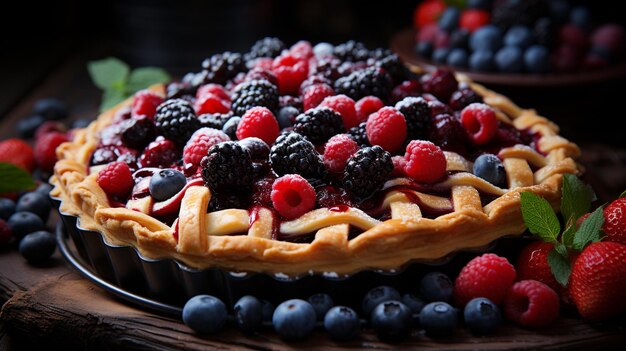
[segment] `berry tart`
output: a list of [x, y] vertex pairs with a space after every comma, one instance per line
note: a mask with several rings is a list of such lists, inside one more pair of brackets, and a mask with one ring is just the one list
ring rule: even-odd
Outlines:
[[423, 75], [408, 70], [393, 52], [382, 49], [370, 50], [354, 40], [335, 46], [323, 43], [313, 46], [304, 40], [288, 47], [275, 37], [258, 41], [247, 54], [224, 52], [204, 60], [200, 73], [190, 73], [174, 83], [145, 90], [103, 114], [58, 148], [51, 195], [61, 201], [60, 212], [78, 217], [80, 228], [101, 233], [106, 243], [133, 247], [146, 259], [172, 259], [194, 269], [214, 268], [232, 272], [254, 272], [294, 276], [332, 274], [343, 277], [365, 270], [395, 271], [410, 262], [434, 262], [460, 250], [482, 248], [503, 236], [521, 235], [526, 230], [520, 210], [520, 192], [534, 192], [558, 207], [563, 174], [579, 174], [579, 147], [559, 135], [557, 126], [531, 109], [520, 108], [507, 98], [446, 69]]

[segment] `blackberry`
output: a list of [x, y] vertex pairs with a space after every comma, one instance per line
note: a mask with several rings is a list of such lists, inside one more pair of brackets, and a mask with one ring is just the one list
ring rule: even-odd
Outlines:
[[325, 172], [323, 163], [313, 144], [298, 133], [292, 132], [288, 132], [280, 135], [276, 140], [270, 151], [270, 161], [274, 172], [281, 176], [287, 174], [298, 174], [306, 178], [322, 178]]
[[366, 122], [362, 122], [357, 126], [350, 128], [347, 133], [349, 137], [359, 144], [359, 146], [369, 146], [370, 144], [367, 138], [366, 129]]
[[325, 57], [318, 59], [315, 68], [315, 74], [322, 76], [334, 82], [334, 81], [342, 76], [339, 69], [342, 63], [342, 61], [335, 57]]
[[226, 122], [225, 123], [222, 129], [222, 131], [228, 135], [231, 139], [232, 140], [237, 140], [236, 133], [237, 128], [239, 124], [241, 121], [241, 117], [237, 116], [233, 116]]
[[188, 84], [181, 82], [173, 82], [168, 84], [166, 88], [166, 99], [181, 98], [187, 95], [194, 95], [195, 93], [194, 89]]
[[248, 202], [242, 195], [242, 194], [226, 192], [220, 192], [218, 193], [212, 193], [210, 201], [208, 207], [208, 212], [220, 211], [221, 210], [233, 208], [248, 208]]
[[195, 114], [193, 106], [185, 100], [181, 99], [172, 99], [165, 102], [158, 106], [154, 120], [158, 131], [166, 138], [174, 141], [180, 144], [185, 144], [195, 130], [200, 129], [200, 122]]
[[264, 106], [274, 113], [277, 111], [279, 104], [279, 96], [277, 87], [266, 80], [249, 80], [251, 81], [243, 82], [235, 87], [231, 104], [234, 114], [241, 116], [250, 108], [258, 106]]
[[207, 155], [201, 160], [202, 173], [202, 177], [206, 185], [214, 192], [226, 191], [228, 189], [249, 189], [252, 184], [252, 170], [253, 172], [252, 162], [247, 150], [236, 142], [229, 141], [216, 144], [209, 149]]
[[377, 191], [381, 189], [394, 167], [391, 158], [391, 154], [380, 147], [376, 145], [371, 147], [366, 147], [359, 150], [348, 160], [344, 173], [343, 184], [345, 188], [353, 195], [361, 199], [367, 198]]
[[449, 114], [439, 114], [433, 118], [429, 135], [429, 139], [444, 150], [455, 152], [466, 157], [467, 153], [467, 146], [469, 142], [466, 130], [462, 126], [459, 119]]
[[353, 40], [351, 40], [341, 44], [335, 46], [333, 52], [334, 56], [338, 58], [343, 61], [357, 62], [361, 61], [365, 61], [369, 56], [369, 51], [362, 42], [358, 42]]
[[121, 139], [124, 144], [135, 149], [142, 149], [148, 145], [152, 141], [156, 138], [156, 129], [153, 121], [146, 116], [138, 116], [134, 118], [126, 120], [122, 122], [123, 127], [121, 135]]
[[224, 84], [229, 80], [236, 76], [238, 73], [246, 71], [246, 67], [241, 54], [229, 52], [225, 52], [221, 54], [216, 54], [204, 60], [202, 63], [203, 72], [205, 72], [206, 76], [203, 83], [213, 83]]
[[404, 80], [408, 79], [409, 75], [409, 70], [403, 63], [397, 54], [393, 53], [389, 50], [378, 49], [372, 52], [372, 58], [374, 66], [384, 69], [391, 77], [394, 85], [400, 84]]
[[294, 131], [300, 134], [316, 145], [324, 143], [331, 137], [344, 131], [343, 121], [341, 115], [337, 112], [327, 107], [320, 107], [311, 109], [297, 116], [293, 125]]
[[227, 121], [231, 119], [232, 115], [231, 113], [227, 113], [223, 114], [219, 113], [213, 113], [209, 114], [203, 114], [198, 116], [198, 119], [203, 127], [207, 127], [222, 130]]
[[254, 43], [250, 50], [250, 52], [245, 55], [246, 62], [257, 58], [264, 57], [274, 58], [280, 55], [282, 51], [286, 48], [285, 44], [279, 39], [274, 37], [266, 37], [259, 40]]
[[407, 139], [410, 140], [417, 140], [415, 139], [423, 140], [427, 138], [431, 121], [431, 110], [426, 100], [421, 97], [407, 97], [395, 104], [395, 108], [405, 116], [407, 127]]
[[542, 45], [548, 47], [548, 48], [553, 46], [556, 40], [556, 30], [555, 26], [553, 22], [550, 18], [545, 17], [537, 20], [533, 27], [533, 36], [535, 40], [536, 44]]
[[450, 98], [449, 105], [452, 109], [456, 111], [460, 111], [467, 106], [472, 103], [482, 103], [483, 101], [482, 97], [471, 88], [463, 88], [454, 92]]
[[363, 69], [357, 70], [345, 77], [339, 78], [334, 84], [336, 94], [344, 94], [350, 97], [356, 101], [366, 96], [371, 95], [384, 99], [389, 95], [392, 87], [392, 79], [386, 71], [378, 67], [370, 67]]

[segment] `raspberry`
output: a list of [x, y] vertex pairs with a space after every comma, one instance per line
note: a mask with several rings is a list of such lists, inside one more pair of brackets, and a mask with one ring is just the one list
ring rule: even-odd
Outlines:
[[241, 140], [248, 137], [257, 137], [259, 138], [269, 145], [272, 145], [280, 133], [280, 129], [277, 120], [271, 111], [264, 107], [255, 107], [248, 110], [242, 117], [242, 119], [237, 128], [236, 134], [238, 139]]
[[322, 144], [335, 135], [344, 132], [343, 123], [341, 116], [339, 113], [327, 107], [319, 107], [314, 109], [309, 110], [304, 113], [297, 116], [293, 127], [294, 131], [300, 134], [316, 145]]
[[267, 107], [271, 111], [275, 111], [278, 109], [279, 97], [278, 91], [275, 85], [266, 80], [250, 80], [242, 83], [236, 86], [232, 95], [232, 110], [235, 115], [241, 116], [248, 110], [254, 107], [259, 106]]
[[108, 165], [102, 170], [98, 174], [96, 179], [98, 184], [104, 191], [106, 193], [114, 196], [121, 200], [126, 198], [130, 193], [134, 185], [134, 182], [130, 168], [125, 162], [113, 162]]
[[391, 155], [379, 146], [361, 148], [348, 161], [345, 168], [343, 182], [344, 188], [352, 194], [359, 198], [364, 199], [371, 196], [382, 187], [384, 183], [388, 178], [394, 167], [391, 159]]
[[57, 160], [56, 149], [61, 143], [68, 141], [66, 134], [57, 132], [47, 133], [44, 137], [36, 141], [34, 149], [34, 157], [37, 164], [43, 171], [50, 172], [52, 171]]
[[292, 46], [289, 50], [290, 53], [295, 56], [302, 59], [307, 59], [311, 58], [314, 54], [313, 49], [310, 42], [304, 40], [300, 40]]
[[276, 86], [278, 85], [278, 81], [276, 76], [270, 69], [266, 69], [258, 67], [254, 67], [247, 74], [246, 72], [245, 81], [258, 80], [267, 80], [272, 84]]
[[131, 111], [132, 116], [144, 115], [149, 117], [154, 118], [157, 108], [164, 101], [163, 97], [154, 92], [147, 90], [141, 90], [135, 93]]
[[195, 132], [185, 146], [183, 150], [183, 159], [186, 164], [191, 164], [197, 167], [204, 156], [206, 156], [210, 147], [220, 142], [230, 141], [230, 137], [220, 130], [204, 127]]
[[330, 96], [325, 98], [320, 105], [328, 107], [332, 109], [340, 114], [342, 118], [344, 126], [347, 129], [357, 126], [359, 123], [356, 116], [355, 101], [345, 95], [337, 95], [335, 96]]
[[38, 127], [37, 128], [34, 135], [34, 139], [36, 140], [51, 132], [58, 132], [63, 133], [67, 132], [67, 129], [63, 123], [56, 121], [46, 121]]
[[406, 152], [404, 157], [406, 161], [404, 171], [409, 177], [418, 182], [427, 183], [432, 183], [442, 178], [446, 173], [447, 162], [443, 151], [436, 145], [429, 141], [417, 140], [413, 140], [407, 145]]
[[28, 172], [32, 172], [35, 166], [35, 158], [32, 147], [22, 140], [16, 138], [12, 138], [0, 142], [0, 162], [7, 162], [19, 167]]
[[204, 96], [208, 94], [213, 94], [217, 96], [222, 100], [229, 101], [230, 103], [230, 97], [223, 86], [215, 83], [211, 83], [199, 87], [196, 93], [196, 99], [200, 99]]
[[486, 25], [490, 23], [490, 16], [489, 12], [484, 10], [478, 9], [465, 9], [461, 14], [459, 21], [459, 27], [468, 30], [469, 32], [473, 32], [477, 29]]
[[510, 264], [506, 258], [498, 256], [492, 253], [487, 253], [473, 259], [463, 268], [456, 279], [454, 289], [454, 298], [458, 306], [462, 307], [473, 298], [480, 297], [484, 297], [489, 299], [495, 303], [500, 304], [515, 280], [516, 274], [514, 267]]
[[431, 110], [427, 101], [420, 97], [408, 97], [396, 103], [395, 108], [403, 114], [405, 118], [407, 126], [407, 136], [409, 140], [419, 139], [423, 140], [427, 139], [428, 134], [431, 122]]
[[359, 150], [359, 145], [346, 134], [338, 134], [329, 139], [325, 145], [324, 154], [324, 164], [329, 171], [337, 173], [343, 171], [348, 160], [351, 156]]
[[248, 153], [244, 148], [237, 143], [232, 141], [227, 141], [213, 145], [209, 150], [207, 155], [201, 161], [202, 173], [202, 177], [206, 185], [210, 187], [213, 192], [223, 192], [232, 189], [242, 190], [251, 188], [252, 182], [252, 162]]
[[326, 97], [334, 96], [334, 90], [330, 85], [326, 84], [316, 84], [308, 87], [304, 89], [302, 100], [303, 107], [304, 111], [317, 107]]
[[297, 94], [299, 86], [307, 77], [309, 69], [309, 65], [307, 60], [298, 57], [289, 53], [280, 55], [275, 59], [272, 65], [272, 69], [277, 78], [279, 83], [278, 86], [280, 94], [283, 95], [288, 94], [293, 95]]
[[357, 101], [355, 104], [356, 115], [359, 122], [366, 122], [369, 115], [379, 110], [384, 107], [384, 103], [377, 97], [373, 96], [365, 96]]
[[605, 221], [602, 228], [607, 237], [606, 240], [608, 241], [626, 244], [626, 198], [619, 198], [610, 203], [604, 210], [604, 215]]
[[315, 149], [314, 145], [300, 134], [293, 132], [279, 135], [270, 151], [270, 159], [271, 165], [275, 173], [279, 175], [292, 174], [299, 174], [306, 178], [312, 178], [324, 176], [324, 167], [323, 163]]
[[402, 177], [406, 176], [405, 168], [407, 163], [406, 159], [402, 156], [397, 155], [392, 157], [392, 161], [394, 168], [392, 174], [391, 172], [391, 177]]
[[423, 82], [423, 86], [425, 91], [433, 95], [442, 101], [448, 101], [453, 93], [458, 87], [458, 83], [452, 71], [445, 69], [437, 69], [430, 77]]
[[155, 116], [155, 123], [158, 130], [164, 137], [180, 144], [185, 144], [189, 138], [196, 130], [200, 128], [200, 124], [195, 113], [192, 105], [184, 99], [172, 99], [165, 102], [158, 106]]
[[302, 176], [295, 174], [287, 174], [275, 180], [272, 186], [271, 197], [273, 206], [281, 216], [287, 219], [293, 219], [301, 216], [314, 208], [316, 199], [316, 194], [314, 188]]
[[547, 285], [554, 290], [558, 292], [560, 285], [556, 280], [549, 266], [547, 257], [549, 253], [555, 246], [551, 243], [540, 241], [534, 241], [526, 246], [520, 253], [518, 257], [516, 267], [517, 275], [519, 280], [534, 280], [539, 281]]
[[514, 284], [509, 288], [503, 303], [504, 314], [506, 318], [524, 327], [535, 328], [545, 327], [553, 322], [557, 319], [559, 312], [559, 298], [555, 291], [545, 284], [534, 280], [524, 280]]
[[493, 109], [488, 105], [480, 103], [473, 103], [461, 110], [461, 122], [463, 126], [467, 131], [470, 137], [475, 144], [480, 145], [488, 143], [494, 136], [498, 130], [497, 118]]
[[387, 98], [391, 90], [392, 80], [388, 73], [383, 69], [375, 67], [368, 67], [368, 68], [357, 70], [349, 74], [348, 76], [337, 79], [335, 83], [335, 91], [339, 94], [344, 94], [356, 100], [369, 95], [373, 95], [383, 99]]
[[413, 80], [407, 80], [409, 81], [404, 81], [399, 85], [393, 88], [390, 97], [390, 102], [395, 103], [407, 97], [419, 97], [422, 93], [422, 88], [421, 84], [417, 81]]
[[224, 113], [230, 112], [230, 103], [226, 100], [221, 99], [219, 96], [211, 93], [205, 93], [198, 99], [194, 103], [194, 107], [196, 114]]
[[299, 90], [299, 95], [303, 95], [305, 90], [311, 86], [319, 84], [325, 84], [332, 85], [332, 84], [331, 80], [326, 77], [323, 76], [318, 74], [313, 74], [315, 75], [311, 75], [301, 83]]
[[141, 156], [139, 161], [142, 167], [157, 167], [161, 168], [165, 167], [169, 167], [179, 159], [180, 155], [175, 143], [162, 137], [157, 137], [157, 139], [148, 145]]
[[465, 88], [457, 90], [453, 93], [451, 97], [449, 102], [449, 106], [455, 111], [459, 111], [463, 109], [469, 105], [473, 103], [482, 103], [483, 101], [482, 97], [471, 88]]
[[395, 152], [404, 144], [407, 134], [407, 127], [405, 117], [399, 111], [392, 107], [383, 107], [382, 109], [370, 115], [366, 123], [366, 130], [368, 141], [373, 145], [379, 145], [388, 152]]
[[204, 81], [209, 82], [223, 84], [235, 77], [237, 73], [247, 70], [241, 54], [237, 53], [225, 52], [223, 53], [213, 55], [202, 62], [203, 73], [206, 75]]
[[10, 241], [13, 235], [12, 230], [4, 219], [0, 219], [0, 245], [4, 245]]

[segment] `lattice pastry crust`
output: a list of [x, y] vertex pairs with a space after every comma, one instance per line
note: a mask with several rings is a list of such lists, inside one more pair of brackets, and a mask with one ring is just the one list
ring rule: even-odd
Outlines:
[[[338, 211], [326, 208], [316, 209], [296, 219], [276, 224], [269, 208], [230, 209], [207, 213], [211, 192], [201, 182], [188, 186], [182, 199], [178, 219], [170, 226], [149, 215], [153, 205], [150, 197], [127, 203], [127, 208], [111, 207], [104, 192], [95, 181], [97, 172], [89, 169], [90, 157], [97, 145], [99, 131], [111, 124], [117, 110], [129, 105], [130, 100], [103, 114], [85, 129], [77, 131], [72, 141], [57, 148], [58, 160], [51, 181], [55, 187], [51, 194], [62, 200], [61, 211], [78, 216], [82, 228], [102, 233], [110, 244], [135, 246], [145, 258], [174, 258], [194, 268], [218, 267], [234, 271], [281, 273], [292, 275], [319, 273], [348, 274], [367, 269], [394, 270], [411, 261], [434, 261], [460, 250], [483, 247], [503, 236], [521, 234], [525, 229], [520, 210], [519, 192], [531, 191], [547, 199], [556, 207], [559, 200], [562, 175], [566, 173], [579, 174], [580, 168], [574, 160], [581, 154], [577, 145], [559, 136], [557, 126], [531, 109], [522, 109], [505, 97], [459, 76], [459, 80], [466, 82], [483, 97], [486, 103], [497, 109], [499, 119], [520, 129], [527, 129], [540, 135], [537, 144], [540, 153], [527, 146], [518, 145], [504, 149], [499, 153], [507, 173], [509, 189], [501, 189], [473, 175], [471, 162], [456, 153], [446, 152], [450, 175], [432, 187], [437, 194], [448, 193], [449, 197], [415, 191], [391, 191], [386, 194], [382, 207], [390, 209], [391, 219], [380, 221], [355, 208]], [[309, 243], [297, 243], [272, 239], [272, 234], [277, 228], [283, 236], [314, 232], [314, 239]], [[422, 215], [423, 206], [449, 213], [428, 219]], [[495, 199], [485, 204], [481, 201], [481, 194]], [[387, 188], [402, 182], [401, 178], [386, 183]], [[351, 226], [363, 231], [355, 236], [350, 235]]]

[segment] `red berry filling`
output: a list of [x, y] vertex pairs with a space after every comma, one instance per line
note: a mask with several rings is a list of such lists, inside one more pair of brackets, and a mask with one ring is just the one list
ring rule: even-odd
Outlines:
[[488, 105], [481, 103], [473, 103], [463, 109], [461, 113], [461, 122], [463, 126], [467, 131], [470, 137], [475, 144], [480, 145], [488, 143], [495, 135], [497, 130], [497, 118], [493, 109]]
[[534, 280], [523, 280], [512, 285], [509, 289], [503, 303], [504, 314], [506, 318], [524, 327], [535, 328], [545, 327], [555, 321], [559, 313], [559, 298], [555, 291], [545, 284]]
[[383, 108], [369, 116], [366, 125], [366, 132], [368, 140], [372, 145], [378, 145], [389, 152], [394, 152], [400, 149], [406, 138], [407, 133], [407, 129], [405, 117], [399, 111], [392, 107], [383, 107]]
[[430, 141], [414, 140], [407, 145], [405, 156], [404, 173], [415, 181], [425, 183], [432, 183], [442, 178], [446, 173], [447, 162], [443, 151], [437, 146]]
[[259, 138], [269, 145], [272, 145], [280, 133], [280, 128], [276, 119], [272, 112], [268, 109], [264, 107], [255, 107], [248, 110], [242, 117], [242, 119], [237, 128], [236, 135], [239, 140], [242, 140], [249, 137], [255, 137]]
[[304, 214], [313, 209], [315, 205], [316, 195], [314, 188], [302, 176], [295, 174], [288, 174], [275, 180], [272, 186], [271, 197], [273, 206], [281, 216], [287, 219], [294, 219]]
[[134, 182], [130, 168], [125, 162], [113, 162], [108, 165], [98, 173], [97, 180], [98, 185], [104, 190], [104, 192], [119, 199], [124, 199], [129, 196], [134, 185]]

